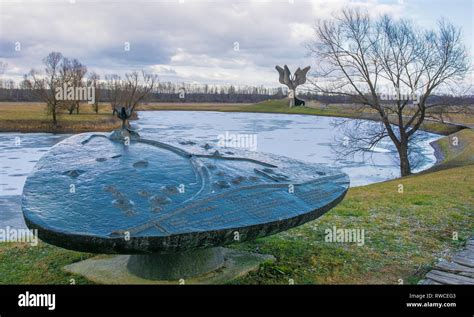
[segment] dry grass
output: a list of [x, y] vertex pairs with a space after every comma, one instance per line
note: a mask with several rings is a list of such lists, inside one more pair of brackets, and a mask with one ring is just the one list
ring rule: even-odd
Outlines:
[[449, 168], [470, 165], [474, 164], [474, 130], [470, 129], [465, 129], [436, 141], [440, 149], [444, 159], [442, 164], [437, 165], [425, 172], [430, 172]]
[[[82, 104], [79, 115], [63, 113], [59, 116], [59, 126], [54, 128], [51, 124], [51, 118], [47, 115], [44, 103], [6, 102], [0, 102], [0, 132], [44, 132], [67, 133], [77, 133], [91, 131], [109, 131], [119, 126], [119, 120], [112, 117], [109, 103], [101, 103], [99, 107], [99, 114], [94, 113], [91, 106], [87, 104]], [[147, 111], [170, 110], [195, 111], [247, 112], [297, 114], [342, 117], [359, 117], [354, 106], [346, 104], [323, 104], [316, 102], [308, 101], [308, 107], [297, 107], [289, 109], [287, 105], [287, 100], [270, 100], [254, 104], [236, 103], [150, 103], [140, 105], [136, 110]], [[427, 131], [447, 135], [457, 132], [460, 128], [456, 126], [426, 120], [421, 128]], [[465, 125], [471, 125], [474, 121], [474, 115], [456, 115], [449, 117], [450, 121]], [[373, 120], [378, 120], [377, 114], [368, 112], [363, 114], [362, 118]]]
[[79, 114], [74, 114], [70, 115], [62, 111], [58, 117], [58, 127], [53, 127], [51, 118], [47, 113], [45, 103], [30, 103], [0, 102], [0, 131], [5, 132], [41, 132], [64, 133], [76, 133], [92, 131], [110, 131], [120, 126], [120, 121], [112, 116], [109, 105], [105, 104], [100, 105], [98, 114], [95, 113], [90, 105], [86, 104], [81, 105]]
[[148, 104], [143, 104], [138, 107], [138, 110], [144, 111], [151, 110], [149, 111], [158, 110], [173, 110], [206, 111], [241, 111], [246, 107], [252, 105], [248, 103], [146, 103]]

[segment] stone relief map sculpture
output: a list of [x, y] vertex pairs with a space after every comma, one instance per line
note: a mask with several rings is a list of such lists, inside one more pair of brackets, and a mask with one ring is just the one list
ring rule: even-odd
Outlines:
[[69, 249], [104, 254], [121, 254], [117, 256], [93, 258], [66, 266], [66, 271], [82, 275], [97, 283], [110, 284], [174, 283], [185, 278], [187, 283], [223, 283], [258, 267], [261, 262], [271, 260], [272, 256], [246, 252], [221, 247], [233, 243], [238, 243], [277, 233], [320, 217], [342, 200], [349, 186], [349, 177], [339, 170], [316, 164], [309, 164], [281, 156], [239, 150], [231, 155], [224, 155], [210, 149], [194, 150], [144, 138], [131, 138], [128, 145], [118, 138], [117, 130], [111, 133], [85, 133], [72, 136], [53, 147], [38, 163], [27, 179], [22, 198], [22, 209], [26, 224], [31, 229], [38, 229], [39, 238], [48, 243]]
[[298, 86], [304, 84], [306, 81], [306, 77], [307, 73], [310, 69], [310, 65], [302, 69], [298, 68], [292, 77], [290, 70], [286, 64], [283, 68], [277, 65], [275, 68], [279, 73], [279, 83], [286, 85], [289, 89], [288, 93], [289, 103], [289, 107], [291, 108], [294, 106], [306, 105], [304, 101], [297, 98], [295, 91]]

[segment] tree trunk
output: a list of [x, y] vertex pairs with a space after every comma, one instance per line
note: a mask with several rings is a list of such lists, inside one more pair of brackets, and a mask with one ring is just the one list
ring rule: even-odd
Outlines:
[[401, 144], [398, 150], [400, 162], [400, 168], [401, 176], [407, 176], [411, 174], [411, 169], [408, 154], [408, 142], [404, 140], [402, 140]]
[[53, 124], [55, 128], [57, 125], [56, 109], [56, 106], [53, 106], [51, 110], [52, 114]]

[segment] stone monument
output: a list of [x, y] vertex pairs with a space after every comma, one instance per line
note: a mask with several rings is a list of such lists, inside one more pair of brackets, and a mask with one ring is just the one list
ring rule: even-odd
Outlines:
[[268, 154], [223, 155], [216, 150], [208, 149], [202, 153], [192, 153], [181, 147], [149, 139], [132, 138], [128, 143], [118, 137], [124, 133], [114, 131], [112, 139], [107, 133], [85, 133], [71, 136], [50, 149], [37, 164], [25, 183], [22, 199], [22, 209], [26, 224], [31, 229], [38, 229], [39, 238], [48, 243], [68, 249], [103, 254], [121, 254], [113, 256], [101, 256], [67, 266], [65, 270], [83, 275], [97, 283], [174, 283], [185, 280], [190, 283], [223, 283], [258, 267], [262, 261], [272, 260], [272, 256], [239, 251], [222, 246], [251, 240], [280, 232], [320, 217], [342, 200], [349, 186], [349, 179], [347, 175], [335, 169]]
[[294, 106], [306, 105], [304, 101], [297, 98], [296, 95], [296, 90], [297, 86], [304, 84], [306, 81], [306, 77], [307, 73], [310, 69], [310, 65], [302, 69], [298, 68], [295, 72], [293, 77], [287, 65], [285, 64], [283, 68], [277, 65], [275, 68], [279, 73], [279, 82], [287, 86], [289, 90], [288, 89], [289, 107], [291, 108]]

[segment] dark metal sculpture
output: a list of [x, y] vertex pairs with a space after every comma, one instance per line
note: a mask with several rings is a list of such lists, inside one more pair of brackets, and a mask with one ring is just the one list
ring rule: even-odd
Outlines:
[[132, 117], [133, 113], [133, 107], [127, 107], [118, 105], [113, 108], [113, 115], [115, 115], [122, 120], [122, 126], [111, 133], [109, 137], [115, 140], [130, 140], [131, 138], [136, 139], [140, 137], [137, 131], [133, 130], [132, 129], [128, 121]]
[[306, 75], [310, 68], [310, 65], [302, 69], [299, 68], [295, 71], [294, 76], [291, 76], [291, 72], [286, 64], [283, 68], [277, 65], [275, 68], [279, 73], [279, 83], [286, 85], [289, 89], [288, 93], [289, 103], [290, 108], [294, 106], [305, 105], [304, 101], [297, 98], [295, 93], [296, 87], [305, 83], [306, 81]]
[[122, 129], [129, 130], [130, 132], [127, 121], [132, 115], [133, 111], [129, 110], [131, 109], [129, 107], [128, 109], [123, 106], [120, 108], [120, 112], [118, 109], [114, 108], [114, 113], [116, 113], [118, 118], [122, 120]]

